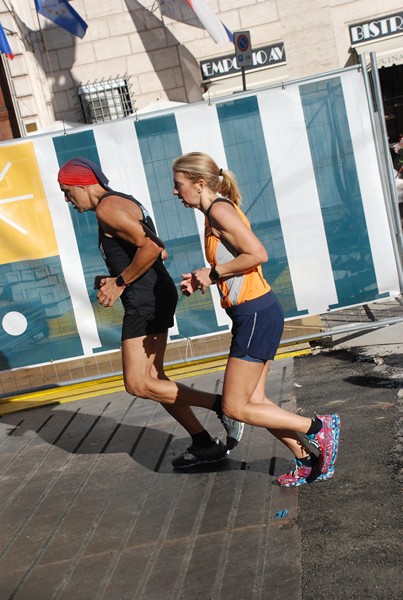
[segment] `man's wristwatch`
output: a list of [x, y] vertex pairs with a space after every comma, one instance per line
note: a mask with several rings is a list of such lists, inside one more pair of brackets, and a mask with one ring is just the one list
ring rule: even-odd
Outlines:
[[118, 287], [127, 287], [131, 284], [125, 282], [123, 277], [124, 276], [120, 275], [116, 278], [116, 282], [115, 282]]
[[220, 276], [215, 267], [216, 266], [213, 266], [210, 271], [209, 274], [210, 280], [215, 283], [220, 279]]

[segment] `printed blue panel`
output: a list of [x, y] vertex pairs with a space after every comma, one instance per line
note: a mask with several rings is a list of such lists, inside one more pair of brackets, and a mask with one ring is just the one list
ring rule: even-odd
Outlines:
[[369, 301], [378, 297], [378, 289], [357, 173], [342, 86], [340, 77], [336, 77], [328, 80], [301, 85], [300, 92], [322, 214], [338, 298], [338, 303], [331, 308]]
[[[172, 161], [182, 153], [174, 114], [135, 122], [136, 130], [159, 235], [166, 246], [169, 255], [166, 265], [176, 284], [179, 285], [182, 274], [204, 265], [204, 257], [193, 209], [185, 209], [177, 198], [173, 196]], [[228, 328], [218, 326], [210, 290], [204, 295], [198, 293], [188, 298], [180, 296], [176, 312], [179, 334], [178, 338], [198, 336]]]
[[[102, 347], [94, 351], [104, 351], [120, 348], [121, 330], [121, 325], [123, 314], [123, 308], [120, 300], [111, 308], [106, 309], [98, 304], [96, 297], [96, 292], [93, 288], [94, 276], [108, 273], [98, 248], [98, 227], [94, 212], [90, 211], [80, 214], [70, 205], [71, 214], [88, 292], [92, 306], [95, 315]], [[53, 138], [54, 145], [59, 165], [60, 166], [70, 159], [78, 156], [91, 160], [101, 167], [94, 137], [93, 130]], [[64, 201], [61, 192], [60, 201]]]
[[[0, 265], [0, 326], [0, 370], [4, 370], [82, 355], [83, 351], [77, 330], [71, 302], [65, 283], [59, 256], [36, 260], [24, 261]], [[18, 335], [15, 331], [18, 326]]]
[[251, 223], [253, 230], [268, 251], [269, 260], [263, 267], [264, 275], [275, 291], [284, 309], [286, 318], [306, 313], [297, 310], [281, 226], [264, 137], [257, 100], [256, 96], [252, 96], [216, 105], [229, 169], [236, 175], [243, 198], [242, 208]]

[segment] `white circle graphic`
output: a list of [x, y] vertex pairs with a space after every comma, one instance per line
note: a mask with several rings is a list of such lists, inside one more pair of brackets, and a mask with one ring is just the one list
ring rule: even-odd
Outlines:
[[28, 323], [26, 317], [22, 313], [15, 311], [11, 311], [4, 316], [2, 322], [2, 326], [5, 332], [10, 335], [17, 336], [22, 334], [26, 331]]

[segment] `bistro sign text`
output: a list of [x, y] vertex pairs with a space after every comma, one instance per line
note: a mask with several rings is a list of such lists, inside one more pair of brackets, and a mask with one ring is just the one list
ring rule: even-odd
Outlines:
[[366, 42], [376, 40], [403, 33], [403, 11], [398, 13], [378, 18], [371, 21], [356, 24], [349, 27], [351, 44], [355, 45]]
[[[201, 62], [201, 68], [204, 82], [210, 80], [234, 74], [240, 72], [240, 67], [237, 66], [236, 55], [227, 55]], [[249, 67], [245, 67], [245, 70], [249, 70], [278, 65], [286, 62], [285, 50], [283, 41], [277, 44], [264, 47], [253, 50], [252, 55], [253, 64]]]

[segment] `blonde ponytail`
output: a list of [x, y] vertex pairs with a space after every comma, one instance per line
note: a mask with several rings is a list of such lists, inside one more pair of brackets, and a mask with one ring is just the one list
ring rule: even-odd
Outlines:
[[236, 177], [231, 171], [220, 168], [210, 156], [204, 153], [198, 152], [191, 152], [175, 159], [172, 167], [174, 172], [182, 172], [192, 181], [196, 181], [201, 178], [205, 180], [209, 188], [214, 192], [230, 200], [239, 206], [242, 200]]

